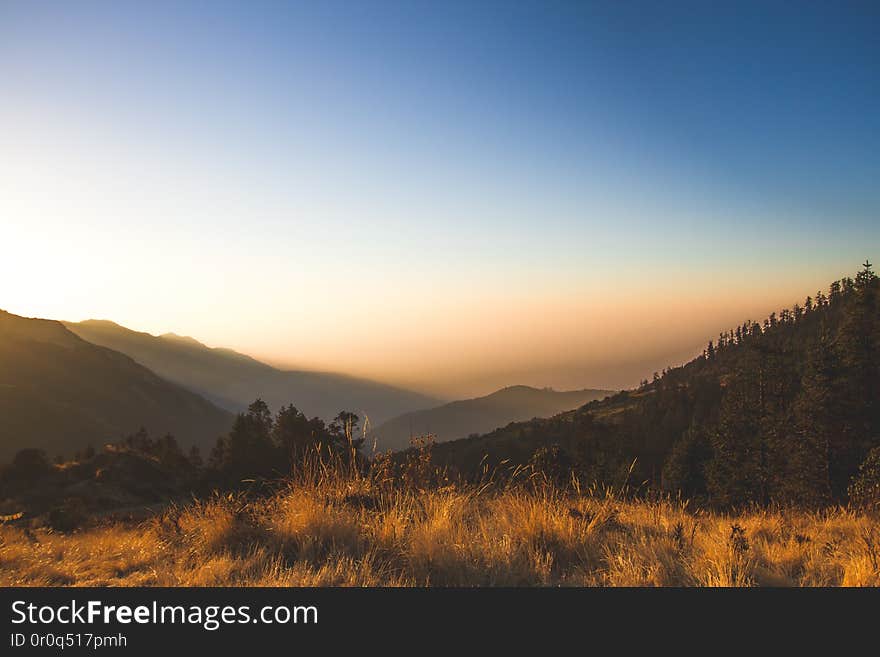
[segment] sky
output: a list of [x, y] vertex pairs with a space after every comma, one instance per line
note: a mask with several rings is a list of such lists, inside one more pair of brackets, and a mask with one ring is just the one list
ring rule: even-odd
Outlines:
[[144, 332], [189, 334], [209, 345], [231, 347], [280, 366], [337, 371], [382, 380], [451, 398], [485, 393], [512, 384], [575, 388], [632, 386], [661, 368], [688, 360], [722, 329], [791, 305], [880, 254], [880, 11], [876, 3], [839, 3], [475, 2], [0, 2], [0, 307], [18, 314], [68, 320], [104, 318]]

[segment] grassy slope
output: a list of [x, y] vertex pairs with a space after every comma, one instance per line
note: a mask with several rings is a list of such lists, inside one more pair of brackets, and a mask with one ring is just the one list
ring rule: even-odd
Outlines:
[[770, 509], [733, 515], [692, 512], [679, 503], [634, 501], [611, 495], [591, 496], [559, 491], [546, 485], [503, 489], [443, 488], [429, 490], [390, 488], [379, 479], [324, 474], [321, 478], [303, 477], [272, 498], [253, 501], [229, 496], [170, 510], [155, 519], [139, 523], [109, 522], [69, 534], [0, 525], [0, 585], [54, 585], [209, 586], [232, 585], [302, 586], [345, 585], [403, 585], [746, 586], [753, 585], [796, 586], [880, 585], [880, 524], [877, 519], [840, 509], [819, 513]]

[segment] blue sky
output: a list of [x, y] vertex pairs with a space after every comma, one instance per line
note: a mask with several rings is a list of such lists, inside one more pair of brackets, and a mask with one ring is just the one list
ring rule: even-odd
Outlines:
[[[519, 382], [547, 385], [625, 385], [640, 372], [682, 358], [742, 312], [756, 316], [847, 273], [878, 250], [880, 196], [880, 10], [873, 3], [551, 3], [220, 3], [82, 3], [0, 2], [0, 132], [9, 154], [0, 165], [0, 222], [14, 253], [0, 274], [29, 273], [5, 305], [14, 312], [66, 318], [106, 317], [154, 332], [173, 330], [291, 364], [339, 369], [453, 393]], [[653, 337], [625, 373], [608, 364], [632, 352], [611, 338], [637, 321], [645, 298], [681, 323]], [[258, 322], [228, 321], [230, 303]]]

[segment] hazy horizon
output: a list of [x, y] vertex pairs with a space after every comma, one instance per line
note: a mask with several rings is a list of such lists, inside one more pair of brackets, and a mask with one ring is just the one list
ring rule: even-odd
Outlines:
[[[203, 337], [173, 328], [146, 328], [128, 324], [109, 317], [42, 317], [67, 322], [94, 320], [111, 321], [128, 329], [157, 336], [170, 333], [193, 338], [211, 348], [230, 348], [280, 369], [323, 371], [371, 379], [407, 388], [448, 400], [482, 396], [507, 386], [526, 385], [537, 388], [550, 387], [557, 390], [600, 389], [616, 390], [634, 388], [643, 379], [650, 379], [653, 373], [685, 363], [701, 353], [708, 340], [714, 340], [719, 332], [739, 324], [745, 319], [760, 321], [771, 313], [799, 302], [798, 292], [793, 290], [791, 302], [769, 303], [763, 307], [747, 298], [732, 306], [727, 302], [728, 312], [718, 315], [729, 320], [715, 327], [692, 316], [682, 315], [675, 324], [682, 332], [660, 342], [638, 343], [639, 334], [652, 327], [632, 315], [626, 323], [627, 333], [611, 336], [609, 330], [617, 324], [603, 327], [600, 319], [581, 339], [588, 337], [602, 341], [603, 345], [616, 344], [617, 348], [588, 362], [566, 361], [564, 351], [567, 346], [577, 345], [579, 337], [572, 335], [568, 344], [562, 343], [566, 338], [557, 334], [548, 337], [558, 340], [562, 359], [545, 358], [538, 367], [517, 366], [518, 361], [514, 352], [498, 349], [498, 355], [514, 365], [506, 369], [471, 371], [445, 366], [437, 357], [432, 361], [431, 380], [407, 377], [404, 373], [394, 377], [395, 370], [384, 361], [375, 369], [358, 370], [356, 359], [348, 369], [334, 368], [309, 359], [278, 355], [257, 345], [253, 347], [206, 341]], [[825, 291], [827, 283], [852, 272], [843, 272], [817, 285], [816, 289]], [[629, 340], [634, 348], [626, 350], [620, 344]], [[415, 358], [427, 360], [426, 354], [417, 353]], [[24, 315], [9, 308], [2, 309]]]
[[798, 302], [876, 256], [880, 242], [880, 86], [877, 81], [879, 11], [869, 5], [720, 7], [561, 3], [429, 5], [386, 3], [279, 6], [268, 3], [144, 5], [4, 2], [0, 7], [0, 73], [5, 81], [0, 110], [0, 280], [0, 307], [17, 314], [63, 320], [108, 319], [134, 330], [189, 335], [210, 346], [230, 347], [276, 366], [341, 372], [451, 398], [478, 396], [513, 383], [560, 389], [632, 387], [652, 372], [693, 358], [720, 331]]

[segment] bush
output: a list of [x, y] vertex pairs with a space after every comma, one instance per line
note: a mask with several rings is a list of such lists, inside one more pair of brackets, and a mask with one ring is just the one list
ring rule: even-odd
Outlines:
[[533, 476], [544, 482], [562, 486], [571, 481], [575, 466], [574, 462], [567, 452], [557, 444], [538, 447], [533, 453], [527, 466]]
[[44, 450], [33, 448], [26, 448], [17, 452], [13, 459], [9, 472], [16, 478], [29, 479], [40, 477], [48, 473], [53, 468], [47, 455]]
[[857, 508], [876, 510], [880, 510], [880, 447], [875, 447], [868, 454], [865, 460], [861, 465], [858, 472], [849, 488], [850, 503]]
[[60, 506], [54, 508], [49, 512], [48, 519], [49, 526], [56, 531], [65, 532], [70, 532], [82, 526], [88, 517], [86, 512], [85, 505], [81, 499], [72, 498], [64, 501]]

